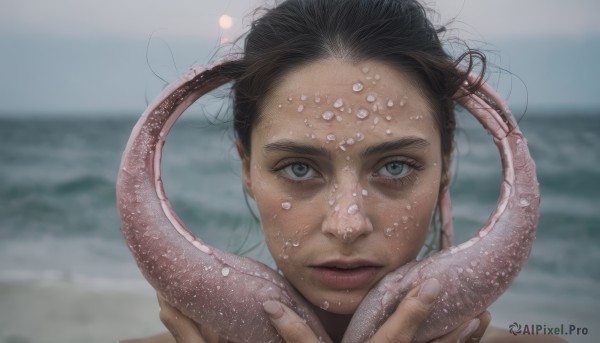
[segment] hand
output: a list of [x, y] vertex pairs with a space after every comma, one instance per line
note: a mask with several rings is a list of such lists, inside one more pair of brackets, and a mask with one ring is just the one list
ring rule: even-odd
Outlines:
[[[404, 343], [412, 342], [417, 331], [429, 313], [432, 305], [440, 290], [440, 285], [437, 280], [431, 279], [411, 290], [399, 305], [395, 311], [368, 342], [373, 343]], [[277, 301], [268, 301], [263, 304], [264, 309], [269, 315], [274, 326], [287, 343], [317, 343], [319, 340], [301, 318], [290, 309]], [[479, 342], [490, 321], [489, 313], [485, 312], [449, 333], [432, 341], [436, 343], [451, 342], [468, 342]]]
[[176, 343], [222, 343], [227, 342], [226, 340], [221, 338], [213, 331], [206, 327], [202, 327], [184, 315], [177, 309], [169, 304], [157, 293], [160, 309], [160, 319], [173, 337]]

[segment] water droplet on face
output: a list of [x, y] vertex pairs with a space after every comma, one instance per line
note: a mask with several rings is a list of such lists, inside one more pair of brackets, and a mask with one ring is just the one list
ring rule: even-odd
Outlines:
[[334, 113], [331, 111], [326, 111], [322, 114], [322, 118], [328, 121], [332, 119], [334, 117]]
[[389, 121], [391, 121], [392, 117], [388, 115], [387, 117], [386, 115], [386, 120]]
[[328, 309], [330, 305], [328, 301], [323, 301], [323, 302], [320, 306], [321, 309], [326, 310]]
[[304, 105], [299, 105], [297, 110], [298, 112], [302, 112], [304, 109]]
[[370, 67], [366, 67], [366, 66], [362, 68], [362, 72], [366, 74], [367, 73], [368, 73], [370, 69], [368, 68]]
[[293, 247], [298, 247], [300, 246], [300, 242], [296, 241], [295, 240], [292, 244]]
[[282, 105], [280, 104], [278, 104], [278, 108], [281, 109], [282, 107]]
[[226, 277], [227, 276], [229, 275], [230, 271], [230, 269], [226, 267], [224, 268], [222, 268], [221, 272], [222, 276]]
[[307, 96], [305, 95], [301, 95], [301, 100], [303, 101], [307, 100]]
[[357, 111], [356, 116], [360, 119], [364, 119], [369, 115], [369, 111], [363, 108], [361, 108]]
[[399, 107], [404, 107], [406, 104], [406, 98], [402, 98], [404, 99], [401, 99], [399, 105], [401, 106]]
[[391, 129], [386, 129], [385, 133], [387, 134], [385, 135], [391, 135], [392, 133]]
[[357, 133], [356, 136], [357, 137], [357, 141], [362, 141], [364, 139], [364, 135], [361, 133]]
[[379, 117], [375, 117], [373, 121], [373, 122], [376, 126], [379, 122]]
[[368, 196], [368, 191], [365, 189], [362, 190], [362, 195], [364, 196]]
[[394, 104], [393, 100], [388, 100], [387, 105], [388, 108], [392, 108], [394, 105]]
[[388, 238], [392, 236], [393, 234], [394, 229], [389, 227], [384, 229], [384, 236]]
[[337, 98], [339, 99], [336, 99], [333, 105], [334, 108], [338, 109], [342, 107], [343, 105], [343, 100], [341, 98]]
[[413, 207], [409, 204], [407, 204], [406, 207], [407, 210], [411, 210], [412, 208]]
[[408, 216], [402, 216], [401, 220], [402, 218], [402, 223], [407, 223], [408, 221]]
[[282, 202], [281, 205], [284, 210], [288, 210], [291, 209], [291, 205], [292, 206], [290, 202]]
[[291, 97], [289, 97], [288, 100], [290, 102], [294, 99]]
[[330, 141], [335, 141], [336, 138], [334, 134], [328, 134], [326, 137], [327, 141], [332, 142]]
[[358, 82], [354, 84], [353, 83], [352, 90], [355, 92], [360, 92], [364, 87], [362, 83], [360, 82]]
[[366, 98], [367, 102], [371, 103], [375, 102], [376, 99], [375, 96], [371, 95], [368, 95]]
[[343, 121], [342, 120], [342, 117], [340, 116], [336, 116], [336, 120], [339, 122]]
[[331, 198], [328, 200], [328, 204], [331, 206], [335, 203], [335, 199], [333, 198]]
[[358, 206], [357, 204], [353, 204], [349, 206], [347, 210], [347, 213], [353, 215], [351, 214], [356, 214], [358, 211]]
[[355, 142], [356, 141], [352, 138], [348, 138], [346, 141], [346, 144], [351, 145], [353, 145]]
[[530, 204], [530, 203], [527, 199], [523, 198], [519, 200], [519, 205], [523, 207], [529, 206]]

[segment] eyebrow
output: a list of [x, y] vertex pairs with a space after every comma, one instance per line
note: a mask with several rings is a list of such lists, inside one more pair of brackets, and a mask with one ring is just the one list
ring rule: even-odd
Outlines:
[[399, 150], [418, 149], [422, 149], [427, 147], [431, 144], [427, 140], [417, 137], [410, 136], [408, 137], [404, 137], [397, 140], [385, 142], [366, 148], [361, 154], [361, 158], [365, 158], [370, 155], [374, 155], [381, 154], [391, 151]]
[[300, 144], [294, 141], [290, 140], [282, 140], [268, 144], [263, 148], [268, 152], [289, 152], [298, 154], [303, 155], [308, 155], [329, 158], [331, 157], [329, 151], [323, 148]]
[[[410, 136], [408, 137], [404, 137], [397, 140], [385, 142], [369, 147], [361, 153], [361, 158], [365, 158], [371, 155], [382, 154], [390, 151], [412, 149], [422, 149], [428, 147], [430, 144], [426, 139]], [[330, 152], [324, 148], [301, 144], [291, 140], [284, 139], [279, 141], [267, 144], [264, 148], [266, 152], [289, 152], [304, 155], [316, 156], [326, 158], [331, 158]]]

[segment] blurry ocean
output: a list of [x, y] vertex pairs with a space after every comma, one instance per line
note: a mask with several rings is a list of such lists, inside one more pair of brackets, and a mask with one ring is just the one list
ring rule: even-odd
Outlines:
[[[122, 152], [135, 120], [127, 118], [91, 119], [58, 118], [46, 119], [0, 119], [0, 343], [55, 342], [113, 342], [122, 338], [146, 336], [162, 331], [154, 295], [138, 270], [121, 236], [115, 201], [115, 180]], [[541, 221], [531, 257], [514, 284], [491, 308], [493, 324], [506, 329], [513, 323], [554, 327], [574, 325], [587, 330], [587, 335], [563, 336], [571, 342], [598, 342], [600, 338], [600, 115], [574, 115], [550, 116], [534, 113], [525, 116], [520, 123], [537, 164], [542, 196]], [[209, 243], [231, 251], [245, 252], [257, 244], [261, 236], [243, 200], [239, 169], [230, 133], [222, 125], [212, 124], [198, 116], [186, 114], [177, 124], [166, 145], [163, 164], [165, 187], [176, 210], [190, 228]], [[457, 242], [466, 240], [486, 220], [498, 197], [500, 182], [500, 164], [495, 147], [483, 129], [464, 112], [459, 118], [461, 126], [457, 138], [459, 152], [452, 191]], [[268, 263], [268, 252], [260, 245], [248, 254]]]

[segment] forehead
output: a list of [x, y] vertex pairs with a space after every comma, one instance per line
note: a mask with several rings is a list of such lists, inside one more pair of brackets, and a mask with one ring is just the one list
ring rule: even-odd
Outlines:
[[398, 136], [401, 132], [429, 136], [437, 134], [431, 109], [414, 78], [409, 74], [381, 62], [371, 61], [353, 63], [337, 59], [324, 59], [297, 68], [285, 75], [266, 98], [260, 115], [261, 119], [256, 128], [258, 130], [269, 129], [268, 135], [278, 135], [277, 128], [286, 129], [280, 134], [285, 135], [306, 131], [316, 132], [326, 130], [331, 133], [349, 128], [359, 129], [366, 134], [369, 130], [377, 136]]

